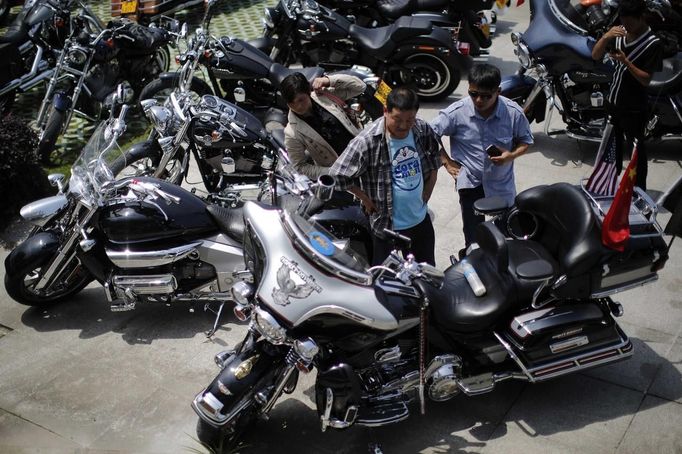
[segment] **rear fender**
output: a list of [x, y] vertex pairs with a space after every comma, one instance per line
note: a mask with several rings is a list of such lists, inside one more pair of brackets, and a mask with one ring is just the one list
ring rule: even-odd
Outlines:
[[423, 35], [419, 37], [400, 44], [392, 54], [391, 60], [396, 61], [400, 61], [418, 52], [423, 53], [428, 53], [440, 55], [448, 59], [459, 68], [465, 72], [472, 66], [473, 62], [472, 58], [461, 54], [455, 47], [450, 35], [445, 29], [435, 28], [429, 35]]
[[53, 102], [54, 108], [58, 111], [62, 112], [66, 112], [71, 108], [72, 102], [71, 97], [66, 93], [62, 92], [58, 92], [54, 95]]
[[58, 236], [52, 232], [40, 232], [30, 237], [11, 252], [5, 260], [5, 271], [8, 276], [13, 276], [22, 274], [38, 267], [44, 260], [45, 256], [53, 256], [58, 250], [60, 244]]

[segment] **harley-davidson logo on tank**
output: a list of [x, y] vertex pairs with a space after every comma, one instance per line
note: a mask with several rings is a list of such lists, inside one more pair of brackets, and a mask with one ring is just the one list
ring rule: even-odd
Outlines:
[[[282, 265], [277, 272], [276, 278], [278, 287], [273, 287], [272, 296], [275, 303], [280, 305], [285, 306], [291, 303], [290, 298], [295, 298], [300, 299], [307, 298], [314, 291], [321, 293], [322, 289], [317, 283], [314, 277], [305, 273], [299, 268], [298, 263], [281, 256], [280, 261]], [[299, 282], [292, 276], [298, 277], [301, 282]]]

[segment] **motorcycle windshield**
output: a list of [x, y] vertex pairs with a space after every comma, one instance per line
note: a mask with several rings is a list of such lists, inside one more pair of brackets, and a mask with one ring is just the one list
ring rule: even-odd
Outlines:
[[299, 250], [310, 259], [340, 277], [356, 282], [366, 282], [371, 281], [371, 276], [367, 271], [368, 265], [364, 259], [350, 247], [350, 243], [348, 239], [341, 240], [337, 238], [318, 223], [293, 212], [286, 212], [283, 223], [288, 227], [286, 230], [292, 242], [300, 246]]
[[92, 205], [98, 201], [100, 190], [105, 183], [115, 180], [112, 165], [118, 158], [122, 158], [122, 151], [116, 142], [117, 136], [111, 127], [112, 123], [105, 121], [98, 126], [83, 149], [79, 157], [74, 163], [71, 170], [72, 174], [69, 184], [69, 190], [78, 194], [85, 201]]
[[580, 13], [586, 8], [581, 4], [585, 4], [585, 0], [548, 0], [548, 3], [552, 11], [557, 18], [568, 27], [578, 33], [583, 34], [588, 34], [588, 25], [585, 18], [585, 15]]

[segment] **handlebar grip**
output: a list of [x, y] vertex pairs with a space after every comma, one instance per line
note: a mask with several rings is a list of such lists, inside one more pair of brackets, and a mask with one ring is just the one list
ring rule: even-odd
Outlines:
[[121, 107], [120, 114], [119, 112], [118, 120], [123, 121], [126, 115], [128, 110], [129, 110], [129, 106], [127, 104], [123, 104]]

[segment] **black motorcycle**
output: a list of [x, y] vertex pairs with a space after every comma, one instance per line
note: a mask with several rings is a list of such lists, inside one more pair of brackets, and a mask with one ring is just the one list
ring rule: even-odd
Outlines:
[[[295, 72], [301, 72], [311, 81], [324, 74], [324, 68], [316, 67], [290, 69], [272, 61], [270, 57], [244, 40], [227, 37], [215, 38], [209, 32], [211, 12], [215, 2], [210, 0], [207, 5], [203, 24], [186, 43], [186, 50], [175, 58], [182, 66], [179, 71], [159, 74], [159, 78], [149, 83], [142, 91], [140, 99], [154, 99], [165, 100], [172, 91], [180, 89], [192, 92], [199, 96], [206, 94], [215, 94], [251, 112], [270, 130], [284, 127], [287, 122], [286, 113], [289, 108], [279, 92], [279, 85], [285, 77]], [[369, 121], [382, 115], [383, 107], [374, 95], [378, 80], [368, 68], [355, 66], [347, 70], [338, 72], [356, 76], [367, 84], [367, 90], [348, 104], [355, 106], [359, 116], [366, 116]], [[201, 69], [205, 69], [210, 85], [194, 74]]]
[[[0, 115], [11, 112], [17, 93], [23, 93], [51, 78], [65, 40], [70, 35], [70, 10], [76, 2], [72, 0], [35, 0], [27, 3], [5, 33], [0, 39]], [[98, 27], [99, 21], [88, 7], [83, 5], [83, 17], [90, 21], [93, 27]]]
[[[113, 116], [99, 125], [71, 169], [71, 178], [65, 186], [61, 175], [49, 176], [59, 190], [58, 195], [36, 201], [22, 208], [21, 215], [35, 226], [29, 238], [14, 249], [5, 259], [5, 287], [9, 296], [19, 303], [32, 306], [45, 306], [59, 302], [77, 293], [95, 279], [103, 286], [112, 311], [128, 311], [143, 303], [172, 303], [185, 302], [220, 305], [211, 335], [217, 326], [223, 305], [233, 299], [229, 289], [234, 282], [251, 277], [242, 258], [244, 231], [241, 204], [229, 205], [209, 203], [190, 192], [166, 181], [145, 177], [115, 179], [124, 161], [118, 141], [126, 129], [125, 117], [128, 108], [124, 104], [118, 117]], [[299, 198], [299, 192], [308, 190], [313, 183], [290, 172], [281, 171], [271, 177], [273, 184], [269, 187], [263, 185], [267, 202], [287, 205]], [[351, 234], [350, 226], [357, 226], [345, 207], [334, 207], [317, 214], [330, 229]], [[233, 125], [235, 133], [241, 136], [244, 131], [233, 112], [222, 111], [222, 119]], [[120, 85], [112, 98], [115, 103], [125, 98], [125, 89]], [[262, 141], [273, 140], [261, 127], [255, 130]], [[280, 182], [289, 182], [286, 193], [277, 190]]]
[[[525, 33], [513, 33], [512, 37], [521, 66], [517, 74], [504, 78], [501, 86], [503, 95], [516, 101], [521, 105], [530, 121], [545, 122], [545, 134], [557, 134], [548, 130], [553, 109], [558, 110], [567, 126], [566, 135], [581, 140], [600, 141], [607, 118], [605, 103], [612, 79], [613, 65], [607, 62], [596, 62], [592, 59], [591, 51], [596, 41], [579, 22], [575, 22], [576, 10], [569, 0], [531, 0], [531, 22]], [[649, 94], [652, 122], [651, 136], [655, 138], [679, 137], [682, 133], [682, 97], [682, 54], [677, 54], [664, 60], [662, 72], [656, 73], [647, 89]]]
[[[216, 450], [232, 447], [255, 419], [266, 419], [279, 397], [294, 390], [300, 374], [317, 369], [314, 392], [321, 429], [343, 429], [356, 425], [376, 427], [404, 420], [410, 415], [409, 402], [418, 400], [423, 414], [426, 400], [445, 401], [461, 393], [471, 397], [492, 391], [498, 383], [510, 379], [536, 383], [631, 357], [633, 345], [614, 319], [623, 314], [623, 306], [609, 298], [614, 293], [653, 281], [668, 259], [668, 248], [655, 218], [656, 206], [634, 210], [644, 221], [622, 254], [601, 246], [600, 217], [595, 214], [597, 208], [580, 188], [563, 183], [532, 188], [516, 196], [520, 210], [538, 212], [536, 234], [526, 239], [507, 239], [490, 221], [477, 227], [477, 249], [442, 272], [431, 266], [392, 254], [381, 266], [369, 268], [351, 248], [337, 242], [333, 235], [305, 216], [306, 203], [301, 210], [281, 211], [249, 201], [243, 209], [247, 232], [243, 255], [254, 282], [234, 285], [235, 313], [241, 320], [250, 319], [249, 331], [235, 349], [221, 352], [214, 357], [221, 371], [194, 399], [192, 406], [198, 416], [197, 437]], [[679, 215], [667, 232], [681, 236]], [[679, 195], [671, 210], [680, 213]], [[406, 240], [389, 231], [385, 232], [398, 242]], [[562, 296], [562, 289], [574, 296]]]
[[[465, 47], [460, 44], [460, 50], [464, 50], [473, 56], [482, 56], [490, 54], [487, 50], [492, 44], [492, 37], [495, 27], [492, 14], [486, 15], [484, 11], [492, 8], [494, 0], [438, 0], [427, 2], [418, 2], [411, 0], [388, 1], [376, 0], [322, 0], [320, 3], [347, 17], [353, 17], [356, 24], [366, 27], [386, 26], [403, 16], [410, 16], [422, 18], [429, 20], [436, 26], [449, 30], [457, 39], [461, 43], [466, 43]], [[273, 8], [266, 8], [266, 17], [274, 13]]]
[[276, 8], [266, 11], [265, 21], [266, 27], [265, 37], [250, 42], [271, 56], [273, 60], [286, 66], [298, 63], [308, 66], [321, 66], [328, 70], [346, 69], [356, 64], [367, 66], [384, 81], [390, 85], [412, 85], [423, 100], [435, 100], [445, 98], [454, 91], [459, 83], [462, 71], [471, 65], [471, 57], [462, 55], [458, 49], [458, 44], [449, 31], [432, 25], [429, 20], [416, 17], [403, 16], [389, 26], [374, 28], [364, 28], [353, 23], [347, 18], [312, 0], [280, 0]]
[[147, 27], [125, 20], [113, 21], [104, 29], [93, 29], [82, 10], [78, 15], [71, 17], [71, 33], [65, 43], [44, 97], [38, 115], [37, 124], [41, 131], [38, 152], [42, 160], [47, 161], [59, 136], [67, 129], [74, 113], [92, 121], [97, 121], [112, 105], [111, 100], [118, 84], [125, 82], [129, 88], [127, 102], [137, 98], [144, 86], [170, 66], [170, 54], [168, 46], [172, 41], [172, 34], [162, 27]]

